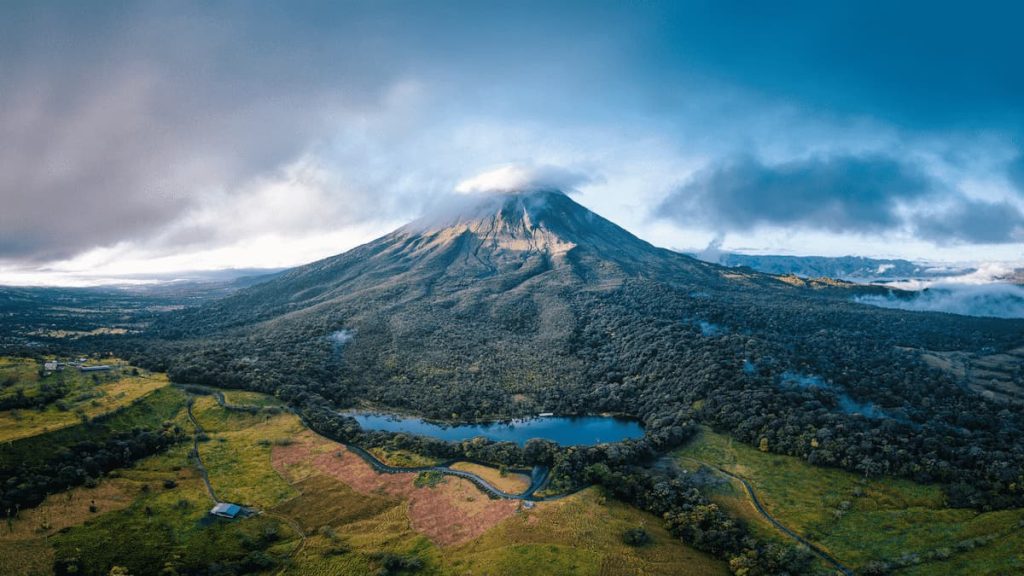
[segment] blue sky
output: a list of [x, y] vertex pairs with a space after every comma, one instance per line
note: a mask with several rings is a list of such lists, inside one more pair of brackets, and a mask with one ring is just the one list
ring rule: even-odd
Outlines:
[[58, 281], [77, 276], [298, 264], [350, 248], [419, 215], [450, 194], [507, 177], [573, 186], [579, 201], [658, 245], [689, 250], [721, 238], [725, 249], [798, 254], [893, 256], [962, 261], [1021, 260], [1024, 235], [1024, 87], [1019, 36], [1024, 6], [1015, 2], [394, 2], [255, 3], [7, 2], [0, 9], [0, 165], [0, 282]]

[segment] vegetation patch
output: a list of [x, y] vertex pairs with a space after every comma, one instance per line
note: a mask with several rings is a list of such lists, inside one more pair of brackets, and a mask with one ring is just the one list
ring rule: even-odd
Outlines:
[[[136, 369], [126, 367], [103, 373], [82, 373], [72, 367], [58, 372], [43, 374], [42, 364], [32, 359], [4, 358], [0, 364], [0, 442], [13, 441], [66, 428], [119, 410], [136, 402], [168, 384], [166, 376], [159, 374], [142, 376]], [[7, 405], [15, 407], [3, 409]]]
[[321, 437], [308, 433], [295, 437], [295, 444], [273, 448], [283, 454], [274, 456], [275, 465], [280, 469], [328, 476], [347, 485], [357, 492], [369, 496], [397, 498], [407, 502], [405, 522], [434, 542], [446, 546], [467, 541], [485, 532], [503, 520], [515, 514], [518, 506], [516, 501], [491, 499], [470, 482], [461, 478], [445, 477], [430, 490], [425, 487], [434, 480], [429, 476], [420, 481], [421, 488], [417, 486], [417, 473], [381, 474], [356, 455], [343, 449], [337, 444]]
[[[724, 562], [686, 546], [663, 528], [661, 519], [613, 499], [606, 498], [600, 488], [591, 488], [559, 501], [542, 503], [535, 508], [513, 516], [479, 537], [446, 551], [447, 563], [463, 573], [515, 575], [563, 574], [715, 576], [729, 574]], [[623, 532], [640, 527], [650, 535], [650, 544], [640, 547], [631, 546], [623, 541]]]
[[277, 513], [296, 519], [307, 535], [312, 535], [324, 527], [337, 527], [364, 519], [373, 517], [388, 509], [399, 505], [401, 501], [397, 498], [385, 495], [368, 495], [357, 492], [348, 486], [332, 478], [320, 474], [311, 476], [293, 484], [293, 488], [299, 492], [298, 496], [280, 504], [273, 509]]
[[432, 466], [436, 465], [440, 462], [438, 459], [422, 455], [409, 450], [397, 449], [391, 449], [379, 447], [372, 447], [367, 450], [382, 462], [388, 465], [398, 467], [411, 467]]
[[1024, 531], [1020, 530], [1024, 509], [981, 513], [972, 510], [947, 508], [940, 488], [903, 480], [887, 478], [868, 480], [845, 471], [815, 467], [798, 458], [765, 453], [705, 428], [697, 438], [676, 453], [679, 464], [690, 472], [710, 475], [706, 488], [714, 500], [745, 520], [762, 536], [786, 539], [753, 509], [743, 489], [734, 481], [725, 481], [706, 470], [699, 473], [700, 463], [721, 467], [748, 480], [755, 489], [766, 510], [785, 525], [831, 553], [852, 568], [929, 576], [962, 573], [952, 567], [971, 561], [971, 575], [995, 575], [1024, 570], [1024, 556], [1005, 552], [1024, 546]]
[[528, 489], [531, 484], [530, 476], [509, 472], [504, 467], [496, 468], [469, 462], [458, 462], [450, 466], [454, 469], [466, 471], [476, 474], [500, 490], [512, 494], [518, 494], [523, 492]]
[[418, 472], [414, 481], [414, 486], [418, 488], [433, 488], [445, 481], [445, 476], [440, 471], [432, 470]]

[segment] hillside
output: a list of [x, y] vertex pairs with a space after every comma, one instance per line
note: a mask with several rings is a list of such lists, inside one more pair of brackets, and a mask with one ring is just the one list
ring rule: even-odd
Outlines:
[[951, 268], [937, 267], [901, 259], [883, 259], [852, 256], [834, 257], [774, 255], [756, 255], [733, 253], [722, 253], [716, 259], [716, 263], [731, 267], [747, 267], [762, 272], [774, 274], [792, 274], [804, 277], [826, 277], [862, 281], [879, 281], [915, 278], [939, 279], [953, 277], [974, 272], [969, 268]]

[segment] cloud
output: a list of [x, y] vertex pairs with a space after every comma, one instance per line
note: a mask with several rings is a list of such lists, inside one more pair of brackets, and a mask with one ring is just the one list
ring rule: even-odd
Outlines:
[[1024, 213], [1015, 205], [1008, 202], [989, 202], [966, 199], [960, 199], [949, 209], [937, 214], [929, 214], [917, 216], [914, 221], [917, 235], [938, 244], [954, 244], [958, 243], [979, 244], [994, 244], [1011, 243], [1024, 241]]
[[699, 171], [692, 179], [667, 197], [656, 209], [656, 214], [684, 225], [698, 224], [715, 230], [732, 231], [771, 226], [817, 229], [840, 233], [867, 233], [893, 230], [901, 225], [900, 209], [904, 203], [919, 200], [935, 192], [935, 184], [918, 170], [889, 158], [874, 156], [849, 156], [804, 160], [772, 165], [767, 165], [746, 156]]
[[[1024, 133], [1024, 85], [1017, 71], [1017, 8], [954, 10], [927, 5], [846, 6], [809, 1], [765, 10], [738, 10], [729, 3], [622, 4], [582, 2], [448, 3], [444, 6], [367, 2], [240, 5], [201, 2], [74, 4], [41, 0], [6, 5], [0, 25], [0, 274], [77, 266], [105, 256], [116, 269], [202, 260], [205, 266], [247, 264], [287, 265], [345, 250], [382, 224], [421, 215], [471, 173], [501, 165], [496, 174], [463, 182], [463, 188], [482, 190], [538, 185], [579, 188], [586, 203], [659, 245], [703, 245], [709, 231], [730, 233], [731, 244], [764, 248], [772, 242], [742, 223], [791, 231], [809, 225], [836, 235], [814, 237], [846, 248], [852, 235], [913, 226], [901, 211], [917, 197], [899, 186], [921, 184], [913, 165], [924, 155], [969, 149], [961, 172], [938, 170], [946, 187], [1000, 169]], [[789, 179], [808, 185], [788, 216], [772, 204], [763, 218], [750, 209], [723, 215], [728, 198], [706, 200], [708, 222], [686, 218], [684, 202], [673, 202], [672, 219], [700, 229], [693, 233], [643, 218], [696, 165], [718, 166], [721, 182], [744, 174], [728, 159], [747, 157], [747, 176], [793, 166]], [[861, 184], [837, 177], [843, 167], [861, 168], [860, 176], [891, 177], [893, 198], [862, 193], [814, 195], [814, 177], [855, 192]], [[935, 247], [923, 244], [893, 247], [919, 255]], [[1018, 188], [1024, 188], [1024, 159], [1013, 172]], [[1016, 201], [980, 192], [986, 202]], [[793, 160], [811, 155], [839, 160]], [[597, 171], [608, 181], [586, 179]]]
[[557, 190], [568, 193], [574, 191], [580, 186], [593, 182], [595, 178], [582, 172], [551, 165], [505, 165], [479, 174], [458, 183], [454, 191], [463, 194], [526, 192], [544, 190]]
[[[245, 16], [239, 19], [239, 27], [217, 27], [194, 16], [201, 12], [183, 3], [180, 7], [131, 5], [122, 14], [101, 9], [95, 14], [77, 14], [75, 9], [52, 11], [23, 7], [24, 14], [11, 16], [28, 31], [0, 30], [0, 68], [6, 70], [0, 81], [6, 104], [0, 108], [0, 185], [5, 207], [0, 213], [0, 259], [40, 262], [67, 258], [92, 248], [161, 234], [163, 227], [205, 206], [208, 199], [233, 191], [299, 157], [313, 144], [329, 135], [337, 118], [366, 112], [396, 80], [384, 75], [361, 74], [359, 83], [324, 85], [307, 67], [304, 50], [313, 46], [297, 37], [290, 51], [277, 51]], [[320, 58], [315, 61], [324, 76], [355, 72], [353, 60]]]
[[1024, 287], [1017, 285], [1001, 283], [979, 285], [946, 283], [948, 284], [936, 284], [909, 297], [885, 296], [865, 296], [857, 298], [859, 302], [876, 306], [909, 310], [941, 312], [963, 315], [1005, 318], [1024, 318]]
[[1018, 194], [1024, 197], [1024, 153], [1020, 153], [1013, 162], [1009, 165], [1008, 174], [1011, 181], [1016, 187]]
[[725, 236], [724, 234], [719, 233], [712, 239], [704, 249], [696, 253], [695, 256], [702, 261], [719, 264], [724, 253], [722, 248], [724, 244]]

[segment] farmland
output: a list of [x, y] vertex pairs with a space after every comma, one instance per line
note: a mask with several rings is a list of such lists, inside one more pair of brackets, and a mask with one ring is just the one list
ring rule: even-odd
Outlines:
[[12, 405], [15, 399], [25, 399], [21, 403], [33, 403], [32, 407], [0, 410], [0, 441], [11, 441], [61, 429], [118, 410], [135, 402], [158, 389], [169, 384], [164, 374], [150, 374], [122, 365], [115, 359], [103, 360], [116, 368], [108, 372], [83, 373], [73, 368], [51, 373], [43, 371], [41, 363], [33, 359], [23, 358], [0, 358], [0, 402], [7, 398]]

